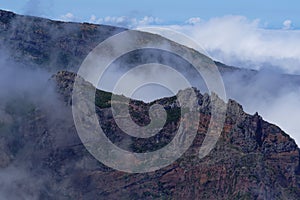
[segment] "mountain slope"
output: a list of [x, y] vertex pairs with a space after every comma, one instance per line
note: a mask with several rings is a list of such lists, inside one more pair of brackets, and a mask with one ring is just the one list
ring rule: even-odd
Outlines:
[[[130, 174], [114, 170], [103, 165], [89, 154], [78, 137], [73, 120], [71, 109], [71, 93], [76, 74], [70, 72], [62, 71], [53, 76], [51, 81], [47, 82], [47, 86], [56, 90], [45, 93], [35, 91], [33, 99], [28, 94], [17, 91], [17, 96], [7, 99], [0, 95], [0, 199], [7, 199], [154, 199], [300, 199], [300, 182], [299, 149], [293, 140], [278, 127], [265, 121], [257, 114], [251, 115], [244, 112], [242, 106], [233, 100], [229, 101], [224, 129], [216, 146], [206, 158], [199, 159], [198, 152], [207, 130], [210, 119], [210, 103], [209, 96], [196, 90], [201, 114], [200, 123], [192, 126], [198, 126], [198, 133], [192, 146], [183, 156], [171, 165], [152, 173]], [[76, 71], [84, 58], [100, 41], [125, 29], [99, 25], [58, 22], [40, 18], [16, 15], [10, 12], [0, 11], [0, 32], [1, 50], [8, 60], [19, 63], [26, 69], [45, 69], [53, 73], [63, 69]], [[97, 113], [108, 137], [122, 148], [137, 152], [145, 152], [160, 148], [171, 140], [178, 126], [178, 108], [173, 97], [160, 99], [155, 101], [170, 109], [167, 124], [158, 136], [145, 140], [133, 138], [125, 135], [116, 125], [111, 115], [109, 99], [110, 93], [98, 90], [98, 99], [96, 99]], [[150, 121], [146, 111], [152, 103], [131, 100], [133, 120], [142, 126]], [[222, 74], [238, 71], [251, 82], [257, 71], [249, 71], [230, 67], [217, 63]], [[140, 62], [132, 55], [122, 61], [130, 66]], [[298, 76], [287, 76], [288, 81], [298, 81]]]
[[125, 29], [110, 26], [61, 22], [35, 17], [18, 15], [11, 12], [0, 10], [0, 38], [2, 50], [9, 54], [10, 59], [16, 60], [27, 65], [36, 65], [42, 68], [52, 71], [59, 69], [78, 69], [78, 68], [82, 61], [93, 48], [108, 37], [124, 30]]
[[[198, 152], [204, 138], [210, 118], [210, 100], [207, 94], [202, 95], [196, 90], [199, 101], [201, 116], [198, 128], [198, 133], [192, 146], [182, 157], [172, 164], [155, 172], [140, 174], [129, 174], [111, 169], [103, 165], [92, 157], [85, 149], [78, 138], [72, 121], [63, 121], [58, 119], [51, 122], [52, 126], [49, 126], [50, 118], [37, 110], [24, 118], [21, 124], [22, 130], [19, 134], [24, 144], [18, 149], [15, 158], [10, 161], [32, 166], [29, 173], [37, 175], [41, 172], [47, 177], [42, 185], [44, 189], [37, 190], [38, 198], [49, 199], [97, 199], [101, 198], [110, 199], [243, 199], [298, 199], [300, 194], [299, 159], [299, 149], [293, 140], [276, 126], [264, 121], [258, 114], [250, 115], [244, 112], [241, 106], [233, 100], [229, 101], [224, 128], [216, 146], [208, 156], [202, 159], [198, 159]], [[148, 140], [142, 140], [126, 137], [116, 125], [110, 113], [109, 98], [102, 100], [96, 109], [103, 128], [110, 139], [121, 146], [126, 140], [128, 145], [122, 146], [136, 152], [150, 151], [159, 147], [155, 138]], [[63, 117], [71, 116], [70, 97], [74, 80], [75, 74], [67, 72], [60, 72], [53, 77], [57, 85], [57, 90], [67, 106]], [[162, 131], [163, 135], [159, 142], [162, 146], [169, 141], [177, 127], [179, 119], [175, 117], [165, 125]], [[132, 115], [134, 120], [144, 123], [149, 119], [147, 114], [143, 114], [149, 105], [138, 101], [132, 101], [131, 104], [140, 115]], [[175, 98], [166, 98], [157, 101], [166, 108], [174, 103]], [[8, 157], [13, 157], [13, 151], [5, 151]], [[176, 106], [168, 114], [175, 114]], [[100, 96], [106, 92], [96, 91]], [[17, 158], [23, 155], [23, 161]]]

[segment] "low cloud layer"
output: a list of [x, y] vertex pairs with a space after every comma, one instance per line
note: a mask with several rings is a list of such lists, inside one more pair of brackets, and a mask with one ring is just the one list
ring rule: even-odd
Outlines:
[[[257, 111], [267, 120], [278, 125], [300, 143], [300, 128], [298, 124], [298, 119], [300, 119], [300, 113], [298, 108], [300, 103], [300, 84], [296, 81], [289, 82], [280, 78], [282, 73], [300, 74], [300, 30], [293, 29], [295, 26], [292, 21], [288, 19], [283, 22], [282, 29], [266, 29], [266, 25], [257, 20], [250, 20], [242, 16], [226, 16], [203, 21], [200, 17], [194, 17], [189, 19], [181, 25], [169, 25], [167, 26], [184, 33], [189, 36], [204, 48], [208, 52], [209, 56], [226, 64], [244, 68], [248, 68], [261, 70], [263, 71], [249, 81], [245, 81], [241, 75], [236, 73], [225, 76], [227, 93], [228, 97], [236, 100], [241, 103], [247, 112], [252, 113]], [[137, 27], [162, 23], [159, 18], [152, 17], [145, 17], [140, 19], [128, 17], [108, 17], [100, 18], [96, 16], [91, 16], [88, 22], [131, 27]], [[31, 79], [24, 85], [21, 81], [14, 84], [21, 84], [11, 89], [26, 87], [31, 88], [30, 84]], [[74, 21], [77, 18], [71, 12], [64, 16], [66, 20]], [[3, 76], [2, 81], [14, 76], [14, 73], [8, 70], [9, 76]], [[22, 73], [22, 78], [27, 77], [32, 77], [32, 74]], [[5, 96], [6, 89], [0, 90], [0, 95]], [[0, 78], [0, 83], [3, 88], [11, 87], [13, 86], [2, 84]], [[42, 80], [48, 75], [42, 73]], [[34, 88], [36, 84], [31, 84]], [[159, 96], [164, 96], [160, 92]], [[180, 42], [180, 39], [174, 41]]]
[[78, 21], [80, 19], [76, 19], [78, 18], [76, 17], [71, 13], [70, 12], [63, 15], [61, 15], [59, 19], [66, 22]]
[[[262, 115], [264, 119], [279, 126], [293, 137], [300, 145], [300, 128], [298, 124], [298, 119], [300, 119], [300, 110], [298, 109], [300, 102], [300, 82], [296, 81], [299, 77], [293, 76], [294, 81], [287, 80], [290, 78], [283, 78], [282, 74], [300, 74], [300, 36], [299, 38], [300, 30], [292, 30], [292, 22], [288, 20], [284, 22], [282, 29], [273, 30], [264, 28], [259, 20], [250, 20], [241, 16], [224, 16], [226, 17], [216, 18], [206, 21], [196, 17], [187, 20], [184, 25], [171, 25], [167, 26], [184, 33], [189, 36], [195, 41], [202, 46], [209, 56], [228, 65], [232, 65], [237, 67], [260, 70], [260, 72], [246, 81], [244, 77], [240, 72], [225, 74], [224, 79], [228, 97], [236, 100], [243, 105], [246, 112], [253, 114], [257, 111]], [[175, 39], [176, 42], [181, 43], [180, 38]], [[120, 19], [114, 19], [115, 21], [123, 21]], [[164, 96], [162, 93], [154, 95]], [[192, 83], [195, 87], [198, 84]], [[146, 88], [151, 91], [153, 88]], [[195, 80], [191, 77], [190, 80]]]
[[[228, 65], [250, 69], [255, 69], [261, 71], [246, 81], [244, 75], [239, 72], [225, 74], [224, 79], [228, 97], [236, 100], [243, 105], [245, 111], [254, 114], [257, 110], [264, 119], [279, 126], [288, 133], [300, 144], [300, 129], [298, 121], [300, 120], [300, 110], [298, 109], [300, 102], [300, 87], [299, 76], [286, 77], [281, 74], [300, 74], [300, 30], [293, 30], [293, 23], [289, 20], [284, 21], [282, 29], [268, 29], [258, 20], [249, 20], [242, 16], [226, 16], [205, 21], [198, 18], [192, 18], [186, 21], [186, 25], [175, 25], [167, 26], [184, 33], [202, 46], [209, 56]], [[180, 38], [176, 42], [181, 43]]]
[[[156, 25], [161, 24], [162, 20], [159, 18], [151, 16], [138, 17], [118, 16], [114, 16], [98, 17], [95, 15], [91, 15], [87, 22], [95, 24], [101, 24], [118, 26], [130, 28], [134, 28], [139, 26]], [[60, 20], [64, 21], [69, 22], [73, 21], [80, 22], [84, 21], [71, 12], [65, 14], [60, 16], [59, 19]]]
[[234, 74], [225, 77], [227, 84], [227, 93], [229, 97], [238, 100], [244, 107], [246, 111], [253, 113], [257, 111], [267, 120], [279, 126], [288, 133], [300, 144], [300, 127], [299, 129], [300, 111], [299, 107], [300, 101], [300, 85], [299, 81], [290, 81], [282, 78], [279, 74], [285, 73], [296, 74], [300, 74], [300, 30], [292, 30], [292, 22], [289, 20], [284, 21], [282, 30], [263, 29], [259, 20], [250, 21], [244, 17], [238, 16], [227, 16], [225, 17], [212, 19], [192, 26], [188, 25], [175, 28], [184, 32], [201, 44], [211, 57], [229, 65], [233, 65], [239, 67], [257, 69], [262, 71], [249, 81], [245, 81], [240, 74]]
[[[258, 19], [250, 20], [243, 16], [228, 16], [213, 18], [208, 20], [204, 20], [199, 17], [193, 17], [188, 19], [180, 25], [176, 24], [172, 25], [162, 25], [167, 23], [157, 17], [149, 16], [145, 16], [140, 18], [125, 16], [113, 16], [99, 17], [92, 15], [87, 21], [91, 23], [112, 25], [133, 28], [138, 28], [146, 26], [157, 26], [170, 27], [189, 36], [199, 44], [207, 51], [210, 57], [227, 64], [245, 68], [258, 69], [263, 69], [267, 68], [273, 70], [283, 73], [300, 74], [300, 36], [300, 30], [294, 29], [294, 25], [292, 21], [288, 19], [282, 22], [282, 29], [274, 29], [268, 28], [268, 24], [262, 22]], [[68, 21], [83, 21], [70, 12], [60, 17], [61, 20]]]
[[56, 90], [55, 83], [50, 79], [52, 74], [42, 69], [37, 69], [33, 66], [25, 65], [11, 61], [5, 52], [0, 50], [0, 150], [1, 157], [0, 168], [0, 199], [21, 199], [30, 200], [40, 199], [43, 194], [45, 197], [50, 194], [49, 187], [46, 187], [53, 179], [40, 163], [46, 159], [51, 149], [47, 149], [46, 145], [52, 144], [53, 148], [70, 145], [78, 144], [78, 138], [74, 137], [70, 132], [70, 128], [65, 124], [72, 124], [73, 120], [69, 109], [62, 100]]
[[294, 76], [283, 76], [273, 71], [267, 70], [263, 70], [249, 77], [249, 72], [239, 71], [225, 74], [223, 78], [224, 80], [228, 97], [236, 100], [241, 104], [242, 104], [245, 111], [251, 114], [257, 112], [267, 121], [277, 125], [295, 139], [298, 145], [300, 145], [300, 129], [299, 124], [300, 114], [300, 110], [299, 106], [300, 102], [300, 77]]
[[292, 22], [289, 20], [283, 21], [283, 29], [268, 29], [258, 20], [249, 20], [242, 16], [224, 16], [226, 17], [215, 18], [195, 24], [181, 26], [175, 25], [170, 27], [185, 33], [196, 41], [215, 59], [223, 62], [227, 64], [245, 68], [260, 69], [267, 68], [285, 73], [300, 74], [300, 36], [300, 30], [292, 30]]
[[189, 18], [188, 21], [187, 19], [185, 23], [192, 25], [198, 24], [202, 21], [201, 18], [197, 17], [192, 17], [194, 18]]
[[103, 24], [113, 25], [129, 27], [130, 28], [138, 26], [153, 25], [158, 24], [162, 21], [158, 18], [157, 18], [150, 16], [145, 16], [141, 18], [134, 18], [123, 16], [115, 17], [117, 16], [108, 16], [104, 18], [98, 18], [94, 15], [92, 15], [89, 21], [90, 23]]

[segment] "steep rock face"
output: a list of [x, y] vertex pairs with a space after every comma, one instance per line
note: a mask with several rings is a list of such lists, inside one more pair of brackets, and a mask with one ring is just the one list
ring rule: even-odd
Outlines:
[[[179, 159], [171, 165], [155, 172], [142, 174], [128, 174], [108, 169], [100, 169], [82, 172], [77, 174], [86, 185], [89, 194], [80, 193], [84, 196], [88, 195], [100, 197], [114, 198], [149, 199], [155, 198], [190, 199], [297, 199], [300, 194], [298, 170], [299, 172], [299, 149], [293, 140], [276, 126], [264, 121], [258, 114], [252, 115], [245, 113], [240, 105], [233, 100], [229, 101], [224, 128], [216, 146], [210, 154], [203, 159], [199, 159], [197, 154], [206, 132], [210, 118], [210, 101], [207, 95], [201, 95], [197, 90], [199, 100], [201, 116], [196, 138], [190, 149]], [[162, 133], [164, 139], [158, 141], [161, 145], [152, 146], [156, 140], [141, 140], [133, 139], [129, 149], [138, 152], [153, 150], [166, 144], [170, 139], [178, 124], [178, 118], [172, 122], [168, 122]], [[122, 141], [125, 137], [115, 123], [108, 108], [99, 106], [97, 110], [103, 127], [111, 140], [122, 146]], [[54, 78], [58, 81], [58, 88], [66, 100], [70, 97], [67, 91], [71, 91], [75, 74], [60, 71]], [[148, 109], [147, 104], [133, 100], [131, 105], [139, 107], [139, 115], [132, 115], [138, 121], [147, 121], [148, 116], [143, 112]], [[170, 104], [175, 106], [171, 109], [176, 109], [178, 105], [174, 104], [175, 98], [166, 98], [157, 101], [167, 108]], [[168, 114], [174, 114], [171, 110]], [[100, 189], [95, 192], [95, 188]]]

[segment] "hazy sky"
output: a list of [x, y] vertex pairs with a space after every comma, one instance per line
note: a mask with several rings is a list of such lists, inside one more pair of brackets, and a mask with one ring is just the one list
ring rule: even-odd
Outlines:
[[0, 8], [10, 10], [22, 14], [28, 14], [42, 16], [55, 19], [59, 19], [66, 15], [67, 17], [75, 19], [78, 21], [89, 21], [93, 15], [96, 18], [117, 17], [124, 16], [141, 19], [145, 16], [152, 17], [159, 19], [161, 23], [166, 24], [183, 23], [191, 18], [200, 18], [206, 20], [215, 17], [219, 17], [227, 15], [241, 15], [247, 17], [249, 20], [260, 19], [265, 26], [269, 28], [281, 28], [284, 22], [288, 25], [291, 21], [295, 28], [300, 28], [300, 20], [299, 16], [300, 10], [300, 2], [296, 0], [283, 1], [283, 0], [274, 1], [268, 0], [261, 1], [257, 0], [228, 0], [224, 1], [212, 0], [189, 0], [191, 1], [157, 0], [108, 0], [106, 1], [100, 0], [17, 0], [0, 0]]

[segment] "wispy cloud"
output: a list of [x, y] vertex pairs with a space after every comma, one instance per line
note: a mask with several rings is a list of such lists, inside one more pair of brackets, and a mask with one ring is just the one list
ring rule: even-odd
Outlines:
[[[213, 18], [207, 21], [203, 20], [199, 17], [193, 17], [188, 19], [181, 25], [166, 25], [190, 36], [195, 40], [215, 59], [230, 65], [247, 68], [258, 69], [267, 68], [285, 73], [300, 74], [300, 30], [294, 30], [292, 24], [292, 20], [284, 20], [282, 29], [268, 29], [261, 23], [259, 19], [250, 20], [243, 16], [225, 16], [223, 17]], [[93, 14], [88, 21], [94, 23], [121, 26], [132, 28], [141, 27], [151, 25], [161, 25], [163, 21], [158, 18], [150, 16], [146, 16], [141, 19], [124, 16], [115, 17], [109, 16], [102, 18], [98, 18]]]
[[52, 0], [47, 1], [33, 0], [27, 0], [29, 1], [24, 1], [26, 2], [23, 8], [24, 15], [25, 14], [30, 15], [43, 16], [47, 16], [47, 12], [48, 14], [50, 9], [51, 11], [52, 5]]
[[103, 24], [114, 25], [118, 26], [122, 26], [132, 28], [139, 26], [156, 25], [161, 23], [162, 21], [162, 20], [156, 17], [149, 16], [145, 16], [141, 18], [137, 18], [124, 16], [107, 16], [103, 18], [98, 18], [94, 15], [92, 15], [89, 20], [90, 23]]
[[[254, 77], [251, 81], [246, 82], [243, 75], [234, 74], [224, 77], [229, 89], [227, 95], [241, 103], [247, 112], [253, 113], [257, 111], [267, 120], [278, 125], [290, 134], [300, 143], [298, 120], [300, 117], [299, 113], [300, 91], [299, 85], [293, 83], [291, 86], [289, 82], [283, 82], [277, 72], [284, 73], [300, 74], [300, 30], [294, 29], [292, 21], [287, 19], [283, 23], [282, 29], [269, 29], [258, 19], [254, 20], [250, 20], [243, 16], [226, 16], [222, 17], [214, 18], [206, 21], [198, 17], [194, 17], [187, 20], [180, 25], [165, 25], [189, 36], [195, 41], [202, 46], [205, 51], [213, 58], [229, 65], [240, 67], [256, 69], [262, 69], [263, 72]], [[116, 25], [132, 28], [150, 25], [161, 25], [163, 20], [153, 17], [133, 18], [125, 16], [117, 17], [109, 17], [99, 18], [93, 14], [88, 21], [92, 23]], [[181, 43], [181, 38], [174, 38], [175, 41]]]
[[292, 25], [292, 21], [290, 20], [285, 20], [283, 23], [283, 29], [287, 30], [290, 29], [291, 29]]
[[300, 30], [295, 30], [291, 29], [291, 21], [288, 20], [284, 22], [284, 26], [282, 30], [268, 29], [263, 26], [258, 19], [256, 20], [250, 20], [242, 16], [226, 16], [224, 17], [214, 18], [207, 21], [203, 21], [195, 25], [174, 25], [170, 27], [185, 33], [201, 44], [206, 51], [209, 52], [212, 57], [227, 64], [234, 65], [241, 67], [251, 68], [255, 69], [268, 68], [286, 73], [295, 73], [300, 74]]
[[[154, 25], [158, 25], [164, 22], [160, 19], [156, 17], [150, 16], [145, 16], [140, 18], [124, 16], [114, 16], [98, 17], [95, 15], [91, 15], [87, 22], [95, 24], [103, 24], [107, 25], [120, 26], [130, 28], [134, 28], [142, 26]], [[78, 17], [74, 14], [70, 12], [60, 16], [58, 19], [64, 21], [69, 22], [73, 21], [74, 22], [81, 22], [86, 21]]]
[[60, 16], [59, 20], [60, 20], [68, 22], [75, 21], [79, 21], [79, 20], [74, 14], [69, 12], [70, 13], [66, 13], [66, 14]]
[[[300, 31], [292, 28], [292, 21], [285, 21], [283, 29], [268, 29], [261, 23], [259, 19], [254, 20], [250, 20], [242, 16], [226, 16], [224, 17], [214, 18], [207, 21], [199, 21], [199, 23], [191, 23], [199, 20], [191, 19], [182, 25], [169, 25], [168, 27], [184, 33], [189, 36], [201, 46], [213, 58], [227, 64], [239, 67], [259, 69], [262, 71], [249, 80], [246, 80], [247, 75], [238, 72], [234, 73], [230, 73], [223, 77], [224, 79], [228, 97], [236, 100], [244, 106], [246, 112], [253, 113], [257, 111], [267, 120], [278, 125], [300, 143], [298, 119], [300, 119], [300, 113], [298, 108], [300, 103], [300, 87], [299, 82], [288, 79], [283, 79], [280, 73], [293, 73], [300, 74]], [[183, 43], [179, 37], [172, 39], [179, 43]]]
[[[188, 19], [180, 25], [164, 25], [185, 33], [200, 44], [214, 59], [218, 60], [230, 65], [247, 68], [258, 69], [267, 68], [285, 73], [300, 74], [300, 30], [293, 29], [293, 25], [292, 21], [288, 19], [284, 21], [282, 29], [272, 29], [266, 28], [264, 24], [258, 19], [250, 20], [243, 16], [226, 16], [222, 17], [214, 18], [206, 21], [198, 17], [193, 17]], [[109, 16], [102, 18], [92, 15], [89, 20], [90, 23], [105, 24], [133, 28], [154, 25], [162, 26], [164, 20], [150, 16], [146, 16], [141, 18], [137, 18], [125, 16]], [[63, 18], [68, 19], [75, 19], [70, 13]]]
[[191, 17], [193, 18], [189, 18], [188, 21], [187, 19], [185, 23], [192, 25], [198, 24], [202, 21], [200, 17]]

